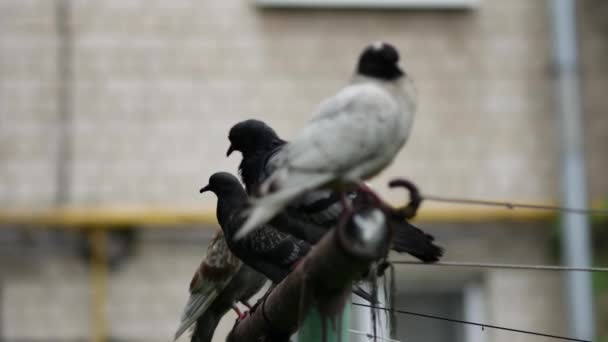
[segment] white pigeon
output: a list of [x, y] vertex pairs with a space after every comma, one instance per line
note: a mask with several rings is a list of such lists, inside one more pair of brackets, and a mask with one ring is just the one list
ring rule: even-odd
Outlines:
[[276, 154], [276, 168], [260, 188], [260, 197], [253, 200], [247, 220], [236, 235], [236, 239], [244, 236], [271, 219], [293, 200], [308, 191], [329, 186], [345, 188], [357, 184], [376, 175], [390, 164], [408, 139], [416, 108], [416, 91], [412, 81], [398, 66], [399, 54], [392, 44], [377, 42], [369, 45], [360, 56], [356, 72], [350, 83], [336, 94], [321, 103], [312, 118], [292, 141]]

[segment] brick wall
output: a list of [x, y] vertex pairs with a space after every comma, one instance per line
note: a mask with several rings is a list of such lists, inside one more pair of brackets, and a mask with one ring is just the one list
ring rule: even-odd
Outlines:
[[608, 85], [608, 66], [605, 61], [608, 56], [608, 25], [605, 19], [608, 14], [608, 4], [602, 1], [593, 0], [579, 2], [579, 34], [581, 51], [584, 105], [586, 137], [585, 141], [588, 164], [588, 172], [591, 183], [590, 192], [592, 196], [605, 198], [608, 187], [608, 181], [605, 170], [608, 163], [608, 154], [606, 150], [608, 143], [608, 134], [606, 129], [608, 125], [608, 103], [605, 96]]
[[[542, 200], [556, 197], [557, 156], [551, 100], [547, 16], [544, 2], [521, 0], [484, 0], [478, 10], [467, 12], [410, 11], [396, 12], [282, 10], [260, 10], [248, 1], [175, 1], [71, 0], [74, 58], [73, 106], [74, 110], [72, 180], [67, 190], [74, 204], [161, 204], [171, 206], [213, 206], [210, 198], [200, 199], [195, 192], [214, 170], [235, 171], [236, 159], [225, 159], [227, 129], [238, 120], [255, 116], [270, 122], [286, 139], [294, 135], [317, 103], [343, 85], [349, 77], [360, 49], [368, 42], [382, 38], [393, 42], [402, 50], [403, 64], [416, 80], [420, 91], [420, 107], [412, 137], [394, 165], [377, 180], [376, 185], [395, 175], [408, 175], [430, 192], [531, 200]], [[5, 0], [0, 5], [0, 74], [0, 159], [6, 167], [1, 170], [0, 201], [4, 207], [48, 206], [56, 192], [57, 147], [57, 41], [54, 2]], [[583, 30], [586, 70], [602, 70], [587, 81], [589, 163], [596, 197], [606, 192], [608, 185], [599, 175], [607, 161], [601, 147], [605, 141], [601, 95], [605, 73], [601, 66], [601, 35], [591, 28]]]
[[[215, 170], [235, 171], [237, 158], [225, 159], [227, 129], [235, 122], [253, 116], [271, 123], [287, 139], [295, 134], [318, 102], [347, 82], [360, 49], [370, 41], [384, 38], [401, 48], [403, 65], [416, 80], [420, 95], [420, 108], [411, 139], [395, 164], [376, 181], [378, 185], [394, 175], [408, 175], [430, 193], [541, 201], [557, 197], [558, 155], [551, 102], [548, 20], [544, 1], [523, 0], [483, 0], [480, 9], [471, 12], [259, 10], [249, 1], [70, 0], [73, 55], [73, 161], [69, 164], [73, 177], [67, 190], [74, 205], [118, 205], [122, 204], [213, 207], [213, 196], [198, 197], [197, 190]], [[56, 194], [59, 116], [57, 56], [59, 47], [54, 0], [4, 0], [0, 2], [0, 165], [0, 206], [5, 207], [50, 207]], [[200, 246], [167, 245], [165, 240], [143, 243], [134, 258], [113, 276], [108, 310], [112, 335], [136, 339], [165, 341], [171, 336], [186, 295], [186, 285], [203, 252]], [[22, 257], [0, 260], [3, 273], [3, 335], [13, 338], [36, 338], [53, 335], [63, 339], [88, 336], [87, 275], [85, 267], [64, 255], [32, 260], [23, 268]], [[592, 196], [606, 195], [608, 184], [603, 171], [608, 163], [604, 92], [607, 88], [605, 7], [600, 0], [581, 2], [581, 25], [587, 153]], [[491, 322], [522, 328], [560, 333], [561, 316], [554, 319], [553, 312], [560, 312], [558, 275], [532, 277], [498, 271], [480, 274], [450, 274], [452, 281], [483, 278]], [[494, 237], [486, 236], [487, 226], [478, 229], [445, 230], [450, 259], [507, 262], [550, 262], [547, 237], [533, 228], [517, 227], [527, 234], [516, 234], [510, 226]], [[74, 303], [65, 317], [69, 325], [52, 318], [66, 303]], [[516, 336], [488, 333], [492, 341], [513, 340]], [[403, 285], [423, 275], [406, 272], [410, 277]], [[144, 326], [140, 312], [148, 313]]]
[[47, 206], [53, 201], [55, 190], [55, 174], [57, 103], [56, 99], [57, 83], [57, 40], [53, 2], [49, 1], [0, 1], [0, 164], [0, 201], [4, 207], [11, 206]]

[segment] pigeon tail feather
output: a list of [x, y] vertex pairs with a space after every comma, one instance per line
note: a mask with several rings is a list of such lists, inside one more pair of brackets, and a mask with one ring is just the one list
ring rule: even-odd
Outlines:
[[184, 310], [182, 315], [180, 324], [174, 336], [174, 341], [178, 339], [183, 333], [191, 327], [202, 314], [213, 302], [218, 294], [217, 290], [210, 293], [197, 293], [193, 294], [189, 297], [188, 302]]
[[406, 221], [393, 222], [395, 223], [394, 231], [395, 235], [393, 241], [393, 245], [392, 249], [399, 253], [407, 253], [426, 263], [437, 262], [443, 255], [444, 251], [441, 247], [434, 244], [434, 239], [432, 235], [428, 234]]
[[277, 191], [256, 199], [252, 202], [252, 207], [246, 212], [247, 220], [235, 235], [234, 240], [240, 239], [269, 221], [287, 206], [291, 201], [305, 192], [316, 188], [326, 183], [332, 179], [332, 175], [328, 173], [324, 174], [305, 174], [291, 173]]
[[197, 322], [191, 337], [191, 342], [211, 342], [215, 331], [223, 315], [216, 312], [212, 310], [205, 313]]

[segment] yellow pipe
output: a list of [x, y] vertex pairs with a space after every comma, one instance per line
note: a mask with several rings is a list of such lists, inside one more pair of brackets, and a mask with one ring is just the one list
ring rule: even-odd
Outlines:
[[113, 229], [128, 226], [171, 226], [193, 224], [216, 225], [217, 221], [214, 212], [210, 211], [201, 212], [200, 210], [171, 210], [151, 208], [143, 209], [131, 209], [77, 208], [59, 208], [61, 209], [38, 210], [0, 210], [0, 224], [24, 224], [36, 226], [55, 226], [85, 228], [95, 228], [101, 226], [108, 229]]
[[[197, 224], [216, 229], [217, 222], [214, 211], [158, 210], [154, 209], [132, 210], [93, 209], [85, 208], [69, 208], [67, 209], [37, 211], [15, 210], [0, 210], [0, 225], [17, 224], [22, 224], [30, 226], [48, 226], [67, 227], [87, 229], [96, 229], [100, 227], [107, 229], [121, 229], [127, 227], [138, 226], [138, 228], [169, 228], [181, 225]], [[475, 209], [459, 207], [451, 209], [439, 208], [422, 208], [417, 216], [416, 221], [433, 222], [480, 222], [503, 221], [539, 221], [546, 220], [556, 217], [556, 212], [535, 210], [517, 209], [513, 210], [503, 209]]]
[[[97, 229], [100, 225], [105, 229], [113, 229], [130, 228], [134, 226], [141, 228], [167, 228], [181, 225], [196, 224], [203, 225], [213, 229], [217, 226], [217, 222], [214, 209], [206, 208], [173, 208], [165, 206], [146, 206], [124, 204], [126, 205], [110, 205], [91, 207], [85, 207], [73, 206], [60, 208], [38, 209], [23, 208], [5, 209], [0, 208], [0, 225], [21, 224], [32, 226], [49, 226]], [[425, 203], [419, 211], [416, 220], [427, 222], [443, 222], [458, 223], [504, 221], [542, 221], [556, 218], [558, 213], [554, 211], [525, 209], [520, 208], [514, 209], [470, 205]], [[596, 209], [605, 208], [605, 201], [595, 200], [592, 207]], [[536, 204], [543, 204], [552, 205], [556, 201], [544, 201]]]
[[92, 254], [90, 261], [90, 318], [91, 342], [105, 342], [107, 339], [107, 320], [105, 308], [107, 294], [108, 280], [107, 240], [107, 235], [105, 230], [98, 228], [89, 232], [89, 236]]
[[484, 209], [457, 208], [453, 209], [421, 209], [413, 221], [435, 223], [473, 223], [496, 222], [521, 222], [546, 221], [557, 217], [557, 213], [550, 211], [533, 210], [527, 209], [495, 209]]
[[[0, 209], [0, 225], [23, 224], [31, 227], [42, 226], [50, 226], [79, 228], [94, 228], [115, 229], [130, 228], [134, 226], [141, 228], [168, 228], [181, 225], [196, 224], [215, 229], [217, 222], [215, 215], [215, 210], [205, 209], [154, 207], [128, 206], [107, 206], [105, 207], [69, 207], [50, 209]], [[416, 221], [458, 223], [504, 221], [542, 221], [556, 218], [558, 213], [554, 211], [541, 210], [496, 208], [464, 205], [429, 205], [425, 204], [419, 211]], [[601, 208], [604, 202], [596, 201], [593, 208]]]

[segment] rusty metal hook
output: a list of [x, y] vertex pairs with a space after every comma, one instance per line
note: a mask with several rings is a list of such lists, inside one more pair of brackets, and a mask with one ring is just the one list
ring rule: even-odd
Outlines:
[[409, 203], [405, 206], [395, 209], [395, 213], [402, 218], [407, 220], [411, 219], [415, 217], [420, 206], [424, 199], [421, 194], [417, 186], [412, 182], [406, 179], [400, 178], [389, 181], [389, 188], [403, 187], [409, 191]]

